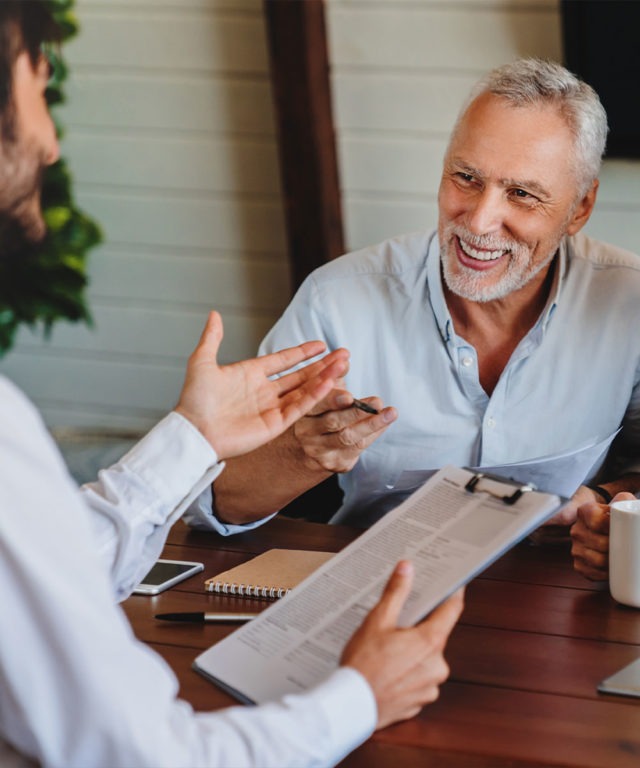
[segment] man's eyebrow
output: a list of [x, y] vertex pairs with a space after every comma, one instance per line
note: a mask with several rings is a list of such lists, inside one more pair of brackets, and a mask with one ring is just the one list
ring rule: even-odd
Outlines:
[[455, 166], [458, 170], [471, 175], [475, 176], [479, 178], [483, 178], [483, 174], [477, 169], [459, 158], [453, 157], [450, 161], [450, 165]]

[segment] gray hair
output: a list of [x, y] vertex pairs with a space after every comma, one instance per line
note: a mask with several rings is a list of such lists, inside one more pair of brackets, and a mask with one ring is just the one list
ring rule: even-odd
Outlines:
[[595, 90], [558, 63], [532, 58], [518, 60], [492, 70], [474, 86], [457, 120], [452, 133], [453, 138], [466, 110], [475, 99], [486, 92], [503, 98], [516, 107], [544, 104], [556, 105], [560, 114], [566, 122], [574, 137], [574, 152], [573, 163], [580, 190], [580, 196], [586, 193], [598, 175], [605, 150], [608, 127], [606, 113]]

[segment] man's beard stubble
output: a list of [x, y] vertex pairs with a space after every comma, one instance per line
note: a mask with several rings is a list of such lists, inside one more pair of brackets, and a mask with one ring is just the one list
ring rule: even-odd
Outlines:
[[0, 212], [0, 263], [25, 262], [39, 251], [46, 237], [46, 230], [44, 226], [37, 229], [25, 225], [23, 221], [10, 214]]
[[10, 142], [8, 147], [5, 142], [0, 161], [4, 166], [0, 175], [0, 260], [11, 260], [17, 258], [28, 258], [29, 254], [35, 251], [45, 238], [47, 233], [40, 202], [44, 172], [46, 167], [36, 152], [30, 151], [30, 147], [22, 147], [17, 143]]
[[[443, 241], [440, 245], [441, 266], [445, 283], [449, 290], [456, 295], [471, 301], [482, 303], [498, 300], [523, 287], [551, 262], [557, 251], [558, 244], [544, 260], [532, 267], [530, 263], [530, 252], [528, 246], [514, 239], [507, 240], [488, 236], [475, 236], [458, 225], [451, 223], [444, 228]], [[476, 271], [461, 264], [457, 263], [457, 272], [452, 269], [452, 263], [456, 256], [451, 254], [454, 237], [459, 237], [474, 247], [489, 250], [502, 250], [510, 252], [509, 262], [506, 269], [498, 281], [487, 285], [485, 273]]]

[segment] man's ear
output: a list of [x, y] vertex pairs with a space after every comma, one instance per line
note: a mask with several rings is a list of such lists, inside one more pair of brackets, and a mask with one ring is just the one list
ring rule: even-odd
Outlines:
[[586, 224], [589, 219], [595, 204], [599, 185], [599, 180], [595, 179], [590, 188], [577, 205], [570, 220], [567, 230], [567, 235], [575, 235]]

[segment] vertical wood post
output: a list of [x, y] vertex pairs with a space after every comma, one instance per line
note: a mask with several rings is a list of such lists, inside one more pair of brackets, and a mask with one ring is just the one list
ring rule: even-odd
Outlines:
[[294, 288], [298, 286], [310, 271], [344, 252], [343, 227], [329, 76], [329, 65], [323, 0], [264, 0], [272, 82], [275, 104], [288, 245]]

